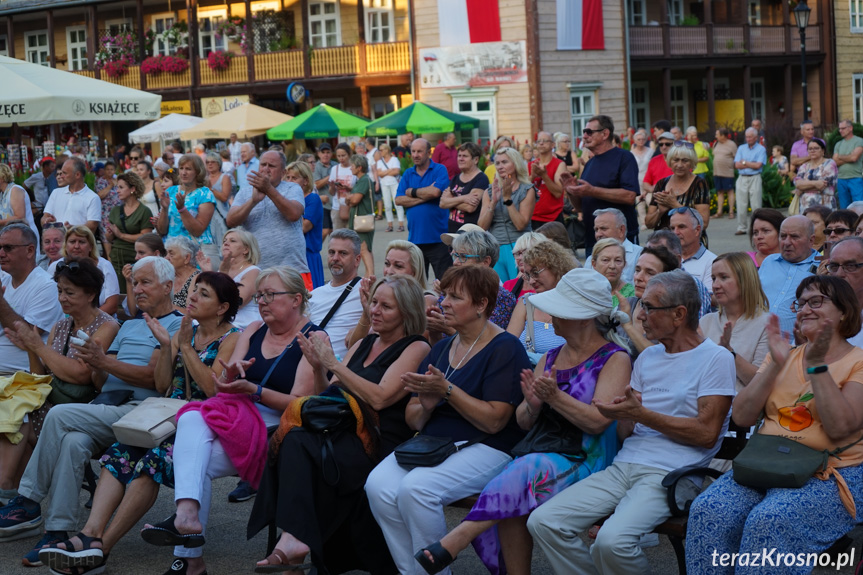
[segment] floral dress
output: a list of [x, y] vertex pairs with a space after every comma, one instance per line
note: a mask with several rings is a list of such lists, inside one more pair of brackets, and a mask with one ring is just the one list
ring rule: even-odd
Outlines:
[[[157, 483], [174, 488], [173, 451], [174, 435], [170, 438], [157, 447], [149, 449], [122, 444], [118, 442], [113, 444], [100, 459], [101, 465], [123, 484], [127, 484], [141, 476], [147, 476]], [[182, 355], [179, 353], [175, 361], [171, 398], [187, 400], [185, 388], [185, 372], [182, 361]], [[212, 367], [217, 357], [221, 343], [231, 334], [242, 330], [233, 327], [197, 354], [206, 367]], [[202, 401], [208, 398], [193, 380], [190, 385], [191, 401]], [[193, 326], [192, 346], [197, 330], [197, 326]]]
[[[582, 434], [583, 453], [579, 457], [555, 453], [533, 453], [517, 458], [507, 465], [500, 474], [489, 482], [464, 521], [500, 520], [528, 515], [541, 504], [578, 481], [610, 465], [617, 451], [616, 425], [611, 425], [600, 435]], [[615, 353], [626, 350], [613, 343], [609, 342], [596, 351], [592, 356], [580, 364], [568, 369], [558, 369], [557, 380], [559, 388], [572, 397], [587, 404], [591, 403], [599, 374], [610, 357]], [[493, 575], [506, 574], [496, 527], [487, 530], [471, 542], [480, 558]], [[547, 352], [546, 369], [551, 369], [562, 346]]]
[[106, 197], [101, 200], [101, 213], [100, 232], [103, 239], [105, 236], [110, 214], [114, 207], [122, 205], [123, 201], [119, 200], [116, 183], [105, 178], [99, 178], [96, 183], [96, 190], [101, 190], [106, 187], [111, 187]]
[[809, 162], [805, 163], [800, 167], [794, 180], [795, 184], [801, 180], [823, 180], [827, 183], [827, 187], [821, 191], [810, 191], [800, 192], [800, 214], [808, 207], [816, 205], [823, 205], [833, 209], [837, 209], [837, 201], [835, 195], [835, 188], [838, 177], [838, 168], [835, 162], [831, 159], [825, 158], [818, 166], [811, 166]]

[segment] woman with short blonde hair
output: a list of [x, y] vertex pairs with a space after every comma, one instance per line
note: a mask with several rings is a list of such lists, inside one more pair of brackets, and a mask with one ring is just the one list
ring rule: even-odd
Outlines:
[[86, 224], [70, 228], [66, 233], [63, 249], [63, 257], [52, 263], [48, 268], [48, 273], [53, 276], [58, 266], [68, 260], [75, 259], [88, 258], [95, 262], [104, 277], [99, 299], [99, 308], [108, 314], [113, 316], [116, 312], [120, 302], [120, 296], [119, 281], [115, 270], [110, 261], [98, 255], [97, 246], [94, 234]]
[[669, 211], [678, 208], [693, 208], [701, 215], [703, 222], [702, 233], [709, 226], [711, 194], [705, 179], [697, 177], [693, 172], [698, 163], [698, 157], [694, 149], [694, 143], [683, 140], [674, 141], [666, 157], [667, 162], [672, 171], [672, 175], [663, 178], [656, 183], [653, 194], [645, 219], [647, 228], [666, 229], [671, 225]]

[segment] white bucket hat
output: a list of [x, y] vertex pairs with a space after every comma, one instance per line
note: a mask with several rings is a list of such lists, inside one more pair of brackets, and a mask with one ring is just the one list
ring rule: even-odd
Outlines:
[[481, 227], [475, 224], [470, 223], [466, 223], [460, 227], [456, 233], [444, 233], [440, 235], [441, 240], [446, 246], [451, 246], [454, 239], [463, 234], [472, 231], [477, 231], [482, 232], [486, 231]]
[[587, 268], [577, 268], [570, 271], [561, 278], [555, 288], [542, 293], [532, 294], [529, 298], [529, 303], [544, 312], [554, 317], [571, 320], [590, 319], [602, 316], [609, 317], [614, 323], [626, 323], [630, 321], [629, 316], [613, 305], [611, 287], [609, 281], [597, 271]]

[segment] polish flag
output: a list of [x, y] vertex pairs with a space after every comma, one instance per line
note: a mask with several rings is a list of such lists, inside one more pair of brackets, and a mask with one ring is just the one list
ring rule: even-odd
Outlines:
[[557, 50], [604, 50], [604, 36], [602, 0], [557, 0]]
[[498, 0], [438, 0], [439, 30], [440, 46], [457, 46], [473, 43], [501, 41], [501, 33]]

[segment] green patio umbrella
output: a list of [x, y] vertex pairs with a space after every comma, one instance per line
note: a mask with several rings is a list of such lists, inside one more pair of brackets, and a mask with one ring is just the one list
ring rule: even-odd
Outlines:
[[324, 104], [320, 105], [309, 110], [284, 123], [272, 128], [267, 131], [267, 137], [271, 140], [290, 140], [296, 138], [304, 139], [331, 138], [339, 136], [363, 136], [368, 120], [340, 110]]
[[420, 102], [414, 102], [408, 106], [395, 111], [369, 123], [366, 128], [366, 136], [393, 136], [410, 132], [417, 134], [430, 133], [442, 133], [475, 129], [479, 127], [479, 120], [465, 115], [446, 111]]

